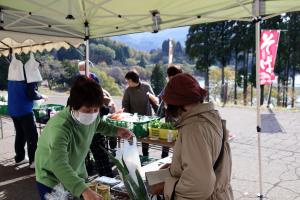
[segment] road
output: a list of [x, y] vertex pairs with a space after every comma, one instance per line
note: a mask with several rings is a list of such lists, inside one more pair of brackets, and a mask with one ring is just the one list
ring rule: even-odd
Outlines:
[[[261, 135], [262, 157], [262, 169], [263, 193], [267, 199], [276, 200], [300, 200], [300, 116], [300, 112], [284, 111], [271, 112], [267, 110], [262, 111], [263, 127], [263, 132]], [[232, 179], [232, 183], [235, 199], [245, 200], [256, 199], [256, 195], [259, 191], [258, 182], [258, 160], [257, 145], [256, 122], [256, 110], [251, 108], [229, 107], [218, 108], [223, 118], [227, 120], [227, 128], [237, 136], [231, 143], [232, 154], [233, 158]], [[10, 120], [5, 120], [4, 129], [4, 139], [0, 140], [0, 199], [27, 200], [33, 200], [38, 198], [37, 195], [34, 182], [34, 173], [25, 166], [22, 168], [16, 168], [13, 164], [13, 154], [14, 135], [13, 126]], [[55, 103], [64, 104], [68, 98], [59, 96], [50, 96], [48, 103]], [[150, 155], [155, 156], [159, 155], [159, 152], [150, 152]], [[120, 100], [116, 100], [117, 104], [120, 104]]]

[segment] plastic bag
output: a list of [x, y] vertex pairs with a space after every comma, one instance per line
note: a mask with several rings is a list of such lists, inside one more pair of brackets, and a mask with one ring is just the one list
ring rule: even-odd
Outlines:
[[64, 189], [63, 185], [61, 184], [59, 184], [54, 187], [52, 192], [45, 195], [45, 199], [48, 200], [67, 200], [69, 199], [69, 195], [70, 193]]
[[126, 139], [124, 142], [123, 157], [123, 159], [127, 167], [130, 175], [137, 184], [139, 184], [135, 173], [136, 169], [141, 173], [142, 172], [141, 168], [141, 164], [139, 156], [139, 154], [137, 146], [137, 142], [136, 137], [133, 137], [133, 141], [129, 143]]

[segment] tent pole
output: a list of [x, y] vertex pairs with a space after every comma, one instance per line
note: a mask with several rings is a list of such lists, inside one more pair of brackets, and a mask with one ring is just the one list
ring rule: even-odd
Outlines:
[[85, 65], [86, 63], [85, 71], [85, 75], [88, 76], [89, 76], [89, 40], [88, 38], [85, 42]]
[[255, 0], [253, 10], [254, 8], [254, 13], [256, 17], [254, 20], [256, 23], [255, 22], [256, 40], [256, 93], [257, 117], [257, 128], [256, 126], [257, 131], [258, 149], [258, 155], [259, 185], [259, 192], [256, 196], [261, 200], [265, 197], [263, 196], [262, 177], [262, 172], [261, 153], [261, 125], [260, 106], [260, 97], [261, 99], [260, 92], [260, 76], [259, 72], [260, 68], [260, 21], [260, 0]]
[[85, 75], [88, 76], [89, 76], [89, 24], [86, 20], [84, 24], [85, 28], [85, 60], [86, 58], [85, 63]]

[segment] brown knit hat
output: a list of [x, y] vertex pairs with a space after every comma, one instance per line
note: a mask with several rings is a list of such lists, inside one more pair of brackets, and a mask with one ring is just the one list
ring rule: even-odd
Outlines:
[[204, 89], [202, 89], [196, 79], [192, 76], [186, 73], [181, 73], [183, 74], [178, 74], [171, 79], [168, 83], [163, 94], [162, 99], [168, 104], [181, 106], [183, 105], [187, 105], [199, 102], [203, 102], [205, 98], [207, 95], [207, 91]]

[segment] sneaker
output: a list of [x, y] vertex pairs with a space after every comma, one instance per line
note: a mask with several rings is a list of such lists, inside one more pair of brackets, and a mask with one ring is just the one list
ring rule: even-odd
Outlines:
[[35, 163], [33, 161], [29, 166], [30, 169], [35, 169]]
[[28, 158], [24, 158], [24, 159], [20, 161], [15, 163], [15, 165], [21, 165], [29, 162]]

